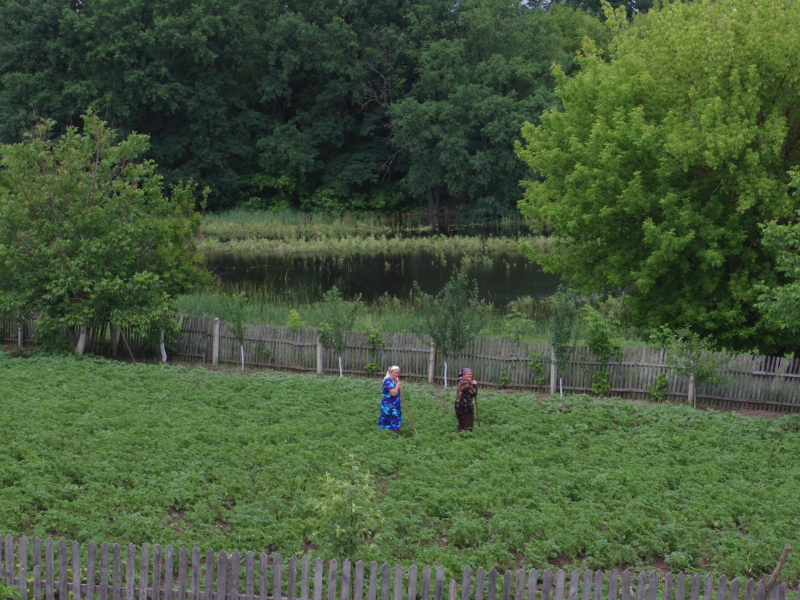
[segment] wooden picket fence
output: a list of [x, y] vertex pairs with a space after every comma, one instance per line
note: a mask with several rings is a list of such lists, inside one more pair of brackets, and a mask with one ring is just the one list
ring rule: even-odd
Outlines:
[[[724, 383], [697, 385], [697, 404], [725, 408], [800, 412], [800, 358], [789, 358], [727, 354], [720, 369]], [[631, 399], [650, 399], [659, 379], [666, 378], [665, 400], [684, 401], [688, 394], [689, 380], [667, 371], [665, 350], [646, 347], [623, 347], [621, 357], [605, 366], [597, 362], [588, 347], [578, 346], [567, 364], [562, 386], [565, 392], [591, 392], [593, 373], [606, 367], [610, 374], [611, 395]], [[481, 386], [550, 392], [552, 375], [546, 365], [550, 350], [549, 345], [524, 343], [498, 338], [474, 338], [464, 351], [448, 360], [448, 383], [453, 384], [459, 366], [470, 366]], [[400, 365], [404, 378], [444, 383], [444, 361], [439, 353], [432, 352], [430, 336], [422, 334], [385, 333], [380, 335], [383, 346], [370, 345], [367, 334], [352, 331], [348, 336], [348, 346], [341, 354], [343, 374], [381, 377], [389, 365]], [[334, 374], [339, 372], [338, 355], [319, 346], [317, 330], [257, 325], [247, 325], [244, 343], [245, 367], [250, 368], [268, 368]], [[240, 365], [242, 351], [226, 323], [207, 317], [179, 317], [179, 334], [167, 342], [167, 352], [173, 358], [188, 362]], [[119, 338], [114, 349], [108, 327], [90, 329], [88, 351], [99, 354], [126, 356], [130, 353]], [[125, 329], [125, 340], [135, 355], [145, 351], [157, 356], [157, 348], [147, 348], [146, 338]], [[6, 325], [2, 331], [4, 343], [18, 343], [17, 326]], [[27, 320], [23, 328], [24, 345], [34, 344], [33, 320]], [[366, 366], [375, 365], [370, 372]]]
[[[800, 359], [749, 355], [724, 355], [724, 362], [720, 370], [726, 381], [719, 384], [699, 384], [698, 404], [725, 408], [761, 409], [788, 412], [800, 412]], [[545, 364], [551, 350], [548, 345], [523, 343], [501, 338], [474, 338], [463, 352], [449, 359], [448, 382], [453, 384], [459, 366], [470, 366], [474, 371], [480, 385], [545, 392], [550, 392], [550, 373]], [[388, 366], [399, 365], [405, 379], [419, 379], [444, 383], [444, 360], [437, 352], [431, 362], [431, 337], [423, 334], [381, 334], [383, 347], [370, 347], [365, 333], [350, 332], [347, 347], [342, 353], [343, 372], [347, 374], [382, 376]], [[285, 327], [249, 325], [246, 329], [244, 344], [246, 367], [284, 369], [335, 374], [339, 372], [338, 357], [335, 353], [318, 349], [318, 331], [311, 329], [291, 330]], [[688, 394], [688, 380], [668, 371], [666, 364], [666, 351], [649, 347], [622, 348], [622, 357], [608, 364], [612, 396], [633, 399], [650, 399], [660, 376], [666, 377], [665, 400], [684, 401]], [[224, 322], [220, 322], [218, 337], [214, 338], [214, 319], [201, 317], [182, 319], [180, 335], [173, 342], [174, 357], [183, 360], [212, 363], [213, 347], [218, 346], [218, 364], [241, 364], [240, 348]], [[603, 367], [587, 347], [577, 346], [567, 365], [563, 385], [564, 392], [591, 392], [593, 373]], [[364, 369], [370, 362], [380, 366], [377, 375]]]
[[697, 574], [691, 575], [642, 571], [638, 576], [631, 571], [594, 571], [511, 570], [501, 573], [494, 569], [464, 567], [460, 581], [446, 581], [444, 569], [412, 565], [407, 569], [399, 565], [343, 561], [339, 572], [339, 561], [292, 557], [285, 562], [280, 555], [231, 552], [167, 547], [88, 543], [21, 538], [17, 542], [9, 534], [0, 548], [0, 575], [7, 585], [18, 586], [24, 600], [188, 600], [362, 600], [514, 600], [701, 600], [787, 600], [789, 594], [786, 582], [770, 586], [764, 581], [733, 579], [730, 583], [725, 575]]

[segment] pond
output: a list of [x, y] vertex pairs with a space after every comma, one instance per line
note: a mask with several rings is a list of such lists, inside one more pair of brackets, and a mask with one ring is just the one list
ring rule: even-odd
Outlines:
[[465, 269], [471, 279], [477, 280], [481, 298], [501, 306], [521, 296], [543, 298], [554, 294], [561, 280], [558, 275], [545, 273], [540, 266], [519, 253], [503, 253], [477, 257], [447, 256], [426, 252], [402, 255], [376, 254], [359, 254], [340, 257], [318, 257], [314, 258], [276, 255], [214, 254], [208, 257], [208, 266], [224, 286], [239, 286], [243, 289], [259, 289], [265, 296], [301, 302], [313, 302], [319, 300], [325, 292], [335, 285], [350, 299], [359, 295], [363, 301], [370, 302], [384, 295], [405, 299], [409, 297], [414, 281], [418, 281], [422, 290], [428, 293], [437, 293], [451, 277], [454, 269], [460, 266]]

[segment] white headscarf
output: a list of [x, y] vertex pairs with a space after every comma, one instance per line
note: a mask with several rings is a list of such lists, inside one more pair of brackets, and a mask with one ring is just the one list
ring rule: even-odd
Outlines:
[[388, 378], [391, 378], [391, 371], [396, 370], [400, 370], [399, 366], [394, 366], [393, 364], [387, 371], [385, 376], [384, 381]]

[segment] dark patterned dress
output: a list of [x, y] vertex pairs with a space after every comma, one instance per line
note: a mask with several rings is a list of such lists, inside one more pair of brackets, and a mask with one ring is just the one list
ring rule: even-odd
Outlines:
[[458, 423], [457, 432], [461, 432], [467, 430], [472, 430], [474, 423], [474, 403], [478, 392], [477, 385], [473, 384], [468, 380], [459, 378], [457, 385], [457, 392], [455, 408]]
[[402, 412], [400, 395], [393, 396], [390, 391], [395, 388], [397, 384], [391, 377], [386, 377], [383, 383], [383, 396], [379, 421], [379, 427], [385, 429], [396, 431], [402, 426]]

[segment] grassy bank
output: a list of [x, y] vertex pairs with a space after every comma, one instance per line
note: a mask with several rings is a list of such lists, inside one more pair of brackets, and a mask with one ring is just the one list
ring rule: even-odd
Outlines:
[[[406, 387], [420, 435], [404, 430], [399, 440], [376, 427], [379, 396], [375, 380], [324, 378], [283, 373], [244, 376], [224, 371], [45, 356], [15, 359], [0, 354], [0, 379], [3, 383], [0, 458], [0, 531], [15, 534], [64, 536], [72, 539], [179, 545], [335, 556], [334, 525], [318, 507], [335, 505], [329, 482], [350, 483], [376, 495], [359, 497], [359, 518], [370, 527], [369, 543], [359, 543], [357, 559], [446, 566], [449, 577], [459, 577], [462, 566], [616, 568], [666, 564], [673, 569], [712, 570], [734, 576], [768, 576], [784, 543], [800, 531], [797, 497], [800, 493], [800, 420], [797, 416], [770, 420], [625, 401], [600, 402], [581, 396], [540, 401], [529, 395], [481, 392], [483, 427], [457, 436], [450, 395], [421, 384]], [[782, 575], [787, 581], [800, 577], [800, 555], [791, 554]], [[375, 478], [364, 483], [344, 463], [354, 460]]]

